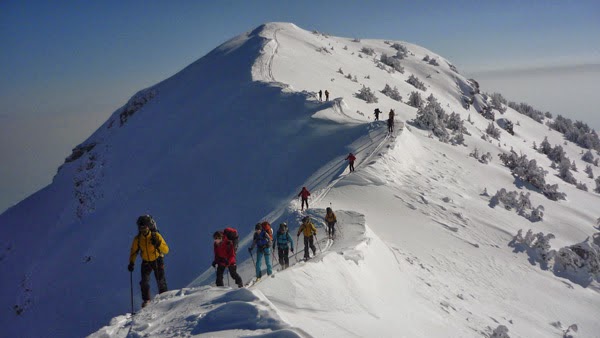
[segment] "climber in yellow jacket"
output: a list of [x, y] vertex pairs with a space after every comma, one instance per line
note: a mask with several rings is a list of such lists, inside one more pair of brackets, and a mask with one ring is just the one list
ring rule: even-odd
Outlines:
[[134, 264], [139, 252], [142, 259], [140, 284], [143, 300], [142, 307], [145, 307], [150, 301], [150, 288], [149, 281], [151, 272], [153, 271], [158, 284], [159, 294], [168, 291], [165, 273], [163, 256], [169, 252], [169, 248], [165, 240], [156, 229], [156, 224], [150, 215], [143, 215], [138, 218], [137, 223], [139, 232], [132, 242], [130, 253], [128, 269], [130, 272], [134, 270]]
[[313, 237], [317, 234], [317, 229], [311, 221], [309, 216], [305, 216], [302, 220], [302, 224], [298, 230], [297, 237], [299, 237], [302, 232], [304, 235], [304, 260], [308, 260], [310, 257], [308, 247], [312, 248], [313, 256], [316, 255], [316, 248], [314, 244]]

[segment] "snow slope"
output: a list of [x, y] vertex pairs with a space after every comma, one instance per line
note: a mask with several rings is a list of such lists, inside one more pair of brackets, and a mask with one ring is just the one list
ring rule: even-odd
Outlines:
[[[598, 194], [579, 190], [551, 174], [545, 179], [567, 193], [567, 200], [555, 202], [530, 189], [532, 204], [545, 206], [544, 221], [533, 223], [512, 211], [489, 207], [489, 197], [480, 195], [485, 187], [491, 195], [500, 189], [527, 191], [497, 159], [496, 153], [513, 149], [549, 167], [550, 160], [530, 148], [547, 136], [551, 144], [563, 144], [562, 135], [509, 108], [503, 116], [517, 122], [515, 137], [503, 131], [500, 141], [487, 142], [479, 138], [489, 123], [473, 109], [464, 110], [460, 97], [474, 87], [440, 56], [421, 47], [403, 42], [410, 52], [402, 62], [404, 73], [378, 68], [372, 57], [358, 51], [367, 46], [377, 54], [395, 54], [389, 43], [379, 40], [356, 41], [303, 30], [292, 24], [270, 23], [230, 40], [170, 78], [137, 94], [79, 147], [81, 155], [61, 167], [52, 184], [0, 215], [1, 325], [9, 336], [83, 336], [112, 321], [93, 336], [240, 336], [423, 336], [432, 337], [489, 335], [499, 324], [507, 326], [511, 337], [544, 337], [560, 335], [570, 324], [578, 324], [580, 337], [595, 337], [600, 330], [597, 281], [587, 285], [543, 269], [526, 254], [507, 246], [519, 229], [554, 233], [553, 249], [581, 242], [593, 234], [600, 198]], [[332, 206], [338, 213], [343, 233], [333, 242], [322, 241], [323, 252], [314, 260], [298, 264], [243, 291], [213, 287], [211, 232], [231, 224], [243, 234], [238, 259], [244, 282], [254, 275], [246, 249], [254, 223], [265, 218], [276, 224], [286, 220], [294, 232], [301, 216], [296, 195], [304, 185], [312, 191], [310, 214], [320, 222], [325, 207]], [[135, 232], [135, 218], [144, 212], [154, 215], [171, 250], [166, 259], [169, 289], [132, 319], [122, 313], [129, 312], [129, 277], [126, 270], [128, 249]], [[425, 83], [424, 99], [432, 92], [446, 111], [471, 118], [464, 146], [453, 146], [428, 137], [429, 132], [410, 126], [387, 136], [385, 122], [371, 122], [375, 106], [385, 113], [393, 108], [399, 121], [408, 122], [415, 117], [416, 109], [379, 93], [386, 84], [397, 87], [405, 102], [415, 88], [405, 81], [412, 73]], [[373, 89], [380, 102], [371, 105], [353, 95], [364, 85]], [[581, 169], [585, 167], [577, 145], [570, 143], [562, 146]], [[495, 157], [487, 166], [468, 156], [474, 147]], [[357, 155], [356, 172], [349, 174], [343, 160], [350, 150]], [[139, 305], [139, 259], [134, 274], [135, 302]], [[331, 91], [330, 102], [319, 102], [316, 93], [319, 89]], [[595, 184], [581, 171], [573, 175], [591, 188]], [[421, 61], [425, 55], [438, 59], [439, 67]], [[344, 77], [348, 73], [356, 76], [357, 83]]]

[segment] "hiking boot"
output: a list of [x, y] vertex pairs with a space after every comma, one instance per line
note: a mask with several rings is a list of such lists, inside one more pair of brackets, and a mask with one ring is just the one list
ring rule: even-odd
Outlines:
[[150, 300], [146, 300], [148, 301], [144, 301], [141, 306], [143, 308], [150, 304]]

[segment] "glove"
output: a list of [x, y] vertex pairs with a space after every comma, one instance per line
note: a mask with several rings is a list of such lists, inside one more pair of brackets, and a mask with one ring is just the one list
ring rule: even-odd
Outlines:
[[217, 264], [216, 260], [215, 262], [214, 260], [211, 265], [212, 265], [213, 268], [216, 268]]
[[252, 248], [249, 247], [248, 250], [248, 252], [252, 253], [250, 252], [252, 252]]
[[157, 248], [159, 247], [161, 243], [160, 239], [156, 238], [157, 237], [152, 237], [151, 239], [151, 243]]
[[134, 269], [134, 263], [129, 263], [128, 267], [128, 271], [132, 272]]
[[292, 248], [291, 247], [291, 252], [294, 253], [294, 249]]

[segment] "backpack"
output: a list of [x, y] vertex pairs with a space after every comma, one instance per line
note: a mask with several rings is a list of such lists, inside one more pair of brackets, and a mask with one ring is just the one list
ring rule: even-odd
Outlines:
[[228, 227], [223, 230], [224, 235], [232, 242], [234, 247], [234, 251], [237, 252], [239, 240], [239, 236], [237, 230], [231, 227]]
[[[156, 221], [155, 221], [151, 215], [144, 215], [139, 217], [136, 223], [139, 225], [140, 222], [148, 223], [148, 227], [151, 233], [152, 238], [156, 240], [156, 233], [161, 233], [158, 229]], [[141, 237], [138, 233], [137, 239], [138, 237], [138, 246], [141, 247]], [[157, 247], [156, 249], [159, 253], [160, 255], [160, 251]]]
[[270, 223], [266, 221], [265, 221], [261, 223], [262, 229], [269, 235], [271, 242], [273, 239], [273, 232]]
[[273, 235], [271, 227], [269, 222], [265, 221], [261, 222], [263, 223], [260, 223], [262, 230], [258, 236], [259, 236], [256, 243], [258, 247], [258, 248], [262, 249], [271, 247], [273, 243]]

